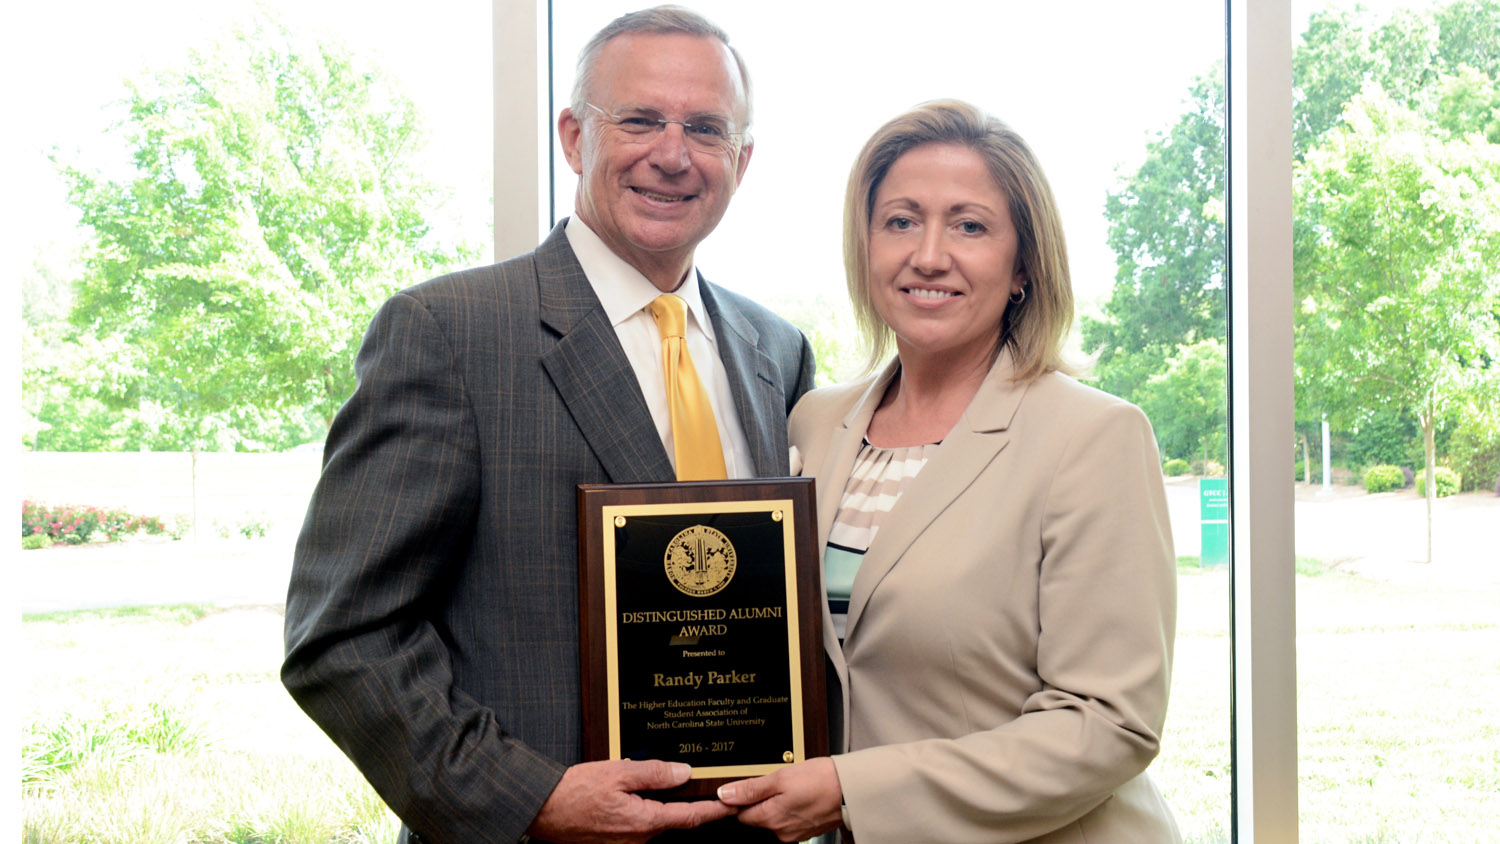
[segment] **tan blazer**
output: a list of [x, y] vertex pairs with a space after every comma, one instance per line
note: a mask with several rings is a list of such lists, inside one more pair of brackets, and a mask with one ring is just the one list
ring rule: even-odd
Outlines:
[[[844, 751], [834, 758], [854, 836], [860, 844], [1043, 842], [1142, 844], [1181, 841], [1170, 812], [1144, 771], [1157, 754], [1167, 702], [1175, 624], [1175, 562], [1158, 454], [1150, 424], [1135, 406], [1053, 372], [1027, 384], [1012, 383], [1010, 355], [1002, 354], [964, 415], [891, 511], [868, 552], [854, 581], [843, 648], [825, 612], [825, 643], [833, 671], [829, 679], [835, 743]], [[824, 543], [871, 417], [896, 369], [895, 361], [875, 377], [805, 395], [789, 418], [790, 440], [817, 481], [820, 545]]]

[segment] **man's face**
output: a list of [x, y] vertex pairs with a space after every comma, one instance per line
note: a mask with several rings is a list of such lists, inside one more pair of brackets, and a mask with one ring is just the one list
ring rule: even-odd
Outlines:
[[[613, 251], [665, 290], [675, 289], [690, 264], [695, 246], [716, 227], [742, 177], [752, 152], [748, 142], [740, 151], [709, 152], [687, 142], [680, 125], [669, 125], [659, 132], [631, 136], [586, 106], [579, 115], [566, 108], [559, 117], [559, 134], [569, 166], [580, 175], [575, 211]], [[606, 43], [595, 66], [594, 81], [586, 93], [587, 101], [612, 114], [647, 112], [672, 120], [689, 122], [714, 117], [738, 132], [745, 130], [744, 92], [735, 62], [727, 47], [715, 39], [682, 34], [629, 33]]]

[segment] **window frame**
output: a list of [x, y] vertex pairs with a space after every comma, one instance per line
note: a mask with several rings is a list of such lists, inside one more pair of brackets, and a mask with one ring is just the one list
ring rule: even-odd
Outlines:
[[555, 109], [551, 89], [551, 0], [492, 0], [493, 53], [492, 58], [494, 260], [499, 261], [532, 250], [548, 232], [555, 214], [552, 187]]
[[[1230, 514], [1232, 550], [1230, 613], [1232, 650], [1230, 719], [1232, 768], [1231, 833], [1233, 841], [1262, 844], [1298, 841], [1293, 490], [1285, 475], [1287, 445], [1293, 422], [1292, 347], [1291, 0], [1227, 0], [1228, 215]], [[556, 98], [551, 89], [551, 0], [493, 0], [495, 260], [529, 251], [546, 235], [556, 215], [552, 184]]]
[[1284, 468], [1293, 423], [1292, 134], [1292, 41], [1290, 0], [1227, 0], [1227, 110], [1229, 253], [1229, 397], [1231, 569], [1231, 671], [1232, 841], [1267, 844], [1298, 841], [1294, 539], [1294, 491]]

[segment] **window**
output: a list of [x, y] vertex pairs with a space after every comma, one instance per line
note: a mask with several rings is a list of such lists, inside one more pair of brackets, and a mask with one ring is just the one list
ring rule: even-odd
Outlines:
[[[491, 117], [489, 7], [482, 3], [441, 0], [413, 9], [390, 3], [147, 2], [35, 4], [17, 10], [6, 53], [17, 69], [8, 163], [7, 270], [24, 309], [22, 401], [29, 449], [93, 453], [23, 455], [19, 490], [77, 515], [79, 526], [50, 524], [71, 540], [110, 529], [84, 521], [83, 506], [113, 508], [168, 521], [196, 510], [202, 539], [66, 549], [93, 555], [81, 571], [54, 557], [30, 556], [11, 571], [9, 596], [26, 613], [44, 613], [18, 624], [23, 796], [17, 801], [24, 837], [58, 840], [222, 837], [225, 828], [258, 840], [298, 835], [392, 841], [391, 816], [366, 783], [279, 686], [279, 603], [291, 550], [281, 531], [300, 522], [318, 463], [318, 447], [281, 454], [215, 454], [190, 471], [187, 448], [277, 450], [324, 435], [323, 420], [249, 414], [189, 442], [186, 405], [160, 392], [130, 410], [106, 407], [91, 394], [113, 375], [137, 378], [120, 346], [88, 345], [100, 335], [85, 330], [75, 343], [67, 328], [85, 238], [55, 161], [112, 182], [132, 180], [126, 79], [137, 81], [148, 100], [160, 75], [185, 71], [192, 50], [218, 57], [197, 66], [201, 79], [237, 83], [214, 92], [240, 109], [230, 123], [249, 135], [285, 116], [263, 105], [275, 74], [253, 75], [247, 56], [307, 57], [307, 87], [316, 91], [319, 71], [339, 70], [343, 50], [350, 56], [343, 94], [376, 93], [361, 117], [399, 130], [389, 135], [404, 169], [401, 191], [377, 192], [368, 180], [334, 198], [328, 190], [288, 191], [297, 214], [344, 199], [340, 212], [419, 206], [422, 220], [359, 271], [331, 273], [343, 285], [389, 290], [448, 267], [443, 260], [410, 259], [405, 277], [394, 254], [440, 253], [476, 264], [489, 237]], [[306, 133], [291, 132], [264, 156], [265, 170], [231, 166], [214, 175], [251, 183], [286, 161], [286, 147], [307, 153]], [[160, 174], [203, 208], [204, 172], [186, 157]], [[163, 224], [164, 212], [134, 230], [146, 241], [203, 236], [209, 226]], [[253, 281], [278, 281], [292, 262], [265, 238]], [[378, 300], [350, 308], [348, 329], [334, 329], [351, 353]], [[310, 313], [288, 306], [289, 284], [265, 311], [294, 332]], [[409, 97], [427, 133], [424, 152], [406, 130], [400, 99]], [[246, 321], [254, 310], [242, 298], [192, 301]], [[46, 614], [82, 606], [183, 603], [201, 604]], [[336, 149], [360, 176], [364, 146], [352, 140]], [[232, 39], [230, 28], [264, 18], [249, 47]], [[280, 228], [313, 241], [326, 232], [301, 220]], [[184, 96], [193, 105], [171, 113], [204, 118], [216, 105]], [[161, 120], [156, 128], [186, 134], [192, 121]], [[270, 230], [271, 218], [245, 215], [246, 230]], [[222, 588], [236, 607], [218, 613], [212, 593]], [[148, 395], [172, 379], [157, 376], [136, 383]], [[250, 332], [249, 343], [267, 345], [270, 333]], [[418, 182], [434, 186], [430, 196], [408, 189]], [[363, 72], [378, 68], [384, 76], [373, 86]], [[222, 222], [225, 215], [204, 214], [192, 221]], [[330, 343], [313, 344], [326, 364]], [[230, 249], [255, 239], [229, 237]], [[321, 220], [335, 230], [349, 219]], [[372, 250], [371, 237], [350, 236]], [[169, 305], [148, 298], [158, 314]]]
[[[1497, 343], [1494, 311], [1500, 289], [1493, 270], [1500, 262], [1479, 219], [1500, 175], [1493, 163], [1500, 140], [1488, 102], [1500, 92], [1500, 61], [1473, 45], [1500, 32], [1500, 11], [1492, 4], [1387, 2], [1363, 10], [1316, 2], [1295, 47], [1294, 218], [1297, 234], [1294, 311], [1299, 469], [1305, 477], [1296, 490], [1298, 753], [1303, 834], [1310, 841], [1467, 841], [1492, 838], [1500, 813], [1495, 797], [1496, 728], [1479, 702], [1494, 696], [1497, 605], [1494, 542], [1500, 507], [1492, 492], [1500, 466], [1500, 421], [1495, 417], [1494, 355], [1472, 350]], [[1436, 501], [1423, 497], [1428, 456], [1437, 470]]]
[[[338, 345], [330, 362], [326, 344], [301, 342], [306, 334], [357, 338], [384, 295], [437, 272], [477, 261], [489, 236], [490, 132], [484, 9], [451, 1], [424, 8], [423, 15], [383, 14], [368, 5], [228, 3], [208, 9], [169, 0], [128, 6], [92, 4], [87, 27], [78, 25], [76, 6], [32, 8], [37, 33], [67, 33], [65, 50], [46, 38], [22, 44], [22, 63], [47, 82], [23, 86], [16, 193], [28, 209], [13, 226], [28, 315], [51, 326], [28, 336], [57, 343], [61, 352], [29, 356], [44, 371], [111, 369], [139, 382], [140, 405], [124, 411], [58, 398], [65, 376], [28, 378], [22, 402], [36, 421], [26, 435], [37, 450], [278, 448], [317, 438], [352, 387], [353, 340]], [[155, 301], [149, 330], [107, 307], [83, 306], [105, 321], [76, 344], [59, 341], [84, 259], [81, 219], [113, 230], [98, 269], [110, 286]], [[269, 267], [258, 283], [288, 285], [258, 302], [237, 266]], [[149, 352], [137, 340], [170, 326], [194, 325]], [[321, 397], [302, 394], [326, 366], [332, 374]], [[241, 407], [224, 413], [221, 402], [191, 399], [214, 393], [233, 395]], [[206, 318], [198, 319], [187, 302], [216, 298]], [[225, 194], [245, 200], [228, 214], [214, 198]], [[147, 358], [181, 365], [154, 368], [155, 378], [143, 378]], [[299, 348], [321, 350], [297, 361]], [[170, 271], [187, 263], [200, 273]]]
[[[1196, 106], [1200, 118], [1181, 131], [1212, 135], [1218, 160], [1174, 162], [1184, 183], [1211, 171], [1214, 185], [1223, 185], [1224, 9], [1189, 3], [1154, 4], [1151, 13], [1113, 4], [990, 9], [961, 4], [912, 14], [910, 5], [874, 3], [851, 7], [780, 3], [752, 5], [704, 2], [692, 5], [726, 30], [748, 64], [755, 93], [754, 158], [728, 214], [696, 254], [705, 276], [766, 303], [802, 326], [818, 347], [823, 381], [846, 379], [860, 362], [848, 309], [841, 255], [842, 203], [849, 168], [869, 133], [891, 116], [925, 99], [965, 98], [1012, 124], [1037, 150], [1062, 207], [1080, 317], [1106, 322], [1118, 272], [1109, 212], [1122, 229], [1130, 226], [1121, 207], [1105, 212], [1106, 195], [1127, 193], [1123, 179], [1143, 167], [1151, 142], [1168, 136]], [[1168, 483], [1178, 553], [1183, 555], [1174, 687], [1162, 754], [1151, 769], [1189, 841], [1228, 841], [1231, 828], [1229, 574], [1224, 568], [1200, 570], [1199, 482], [1185, 477]], [[1182, 331], [1182, 344], [1223, 362], [1225, 194], [1206, 187], [1172, 208], [1211, 221], [1196, 232], [1215, 277], [1198, 279], [1202, 326]], [[624, 10], [617, 5], [580, 0], [551, 4], [553, 117], [570, 97], [577, 52], [593, 33]], [[1225, 461], [1221, 416], [1216, 446], [1207, 435], [1182, 434], [1194, 444], [1180, 455], [1200, 474]], [[570, 214], [576, 179], [558, 154], [554, 169], [555, 218]], [[1207, 416], [1222, 414], [1223, 375], [1210, 391]], [[1080, 351], [1085, 343], [1076, 326], [1072, 349]], [[1145, 184], [1124, 205], [1150, 192]], [[1173, 344], [1159, 356], [1179, 354]]]

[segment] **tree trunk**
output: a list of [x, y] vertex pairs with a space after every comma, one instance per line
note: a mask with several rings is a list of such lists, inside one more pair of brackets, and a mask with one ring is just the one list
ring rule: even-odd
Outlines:
[[1423, 431], [1425, 459], [1424, 477], [1427, 529], [1427, 549], [1426, 562], [1430, 565], [1433, 561], [1433, 505], [1436, 495], [1435, 470], [1435, 414], [1429, 402], [1426, 412], [1418, 417]]
[[198, 508], [197, 467], [199, 452], [199, 447], [196, 440], [191, 449], [191, 481], [190, 485], [193, 540], [195, 544], [199, 543], [199, 517]]
[[1305, 432], [1299, 432], [1298, 436], [1301, 442], [1303, 454], [1304, 470], [1304, 486], [1312, 487], [1311, 471], [1310, 448], [1309, 438]]

